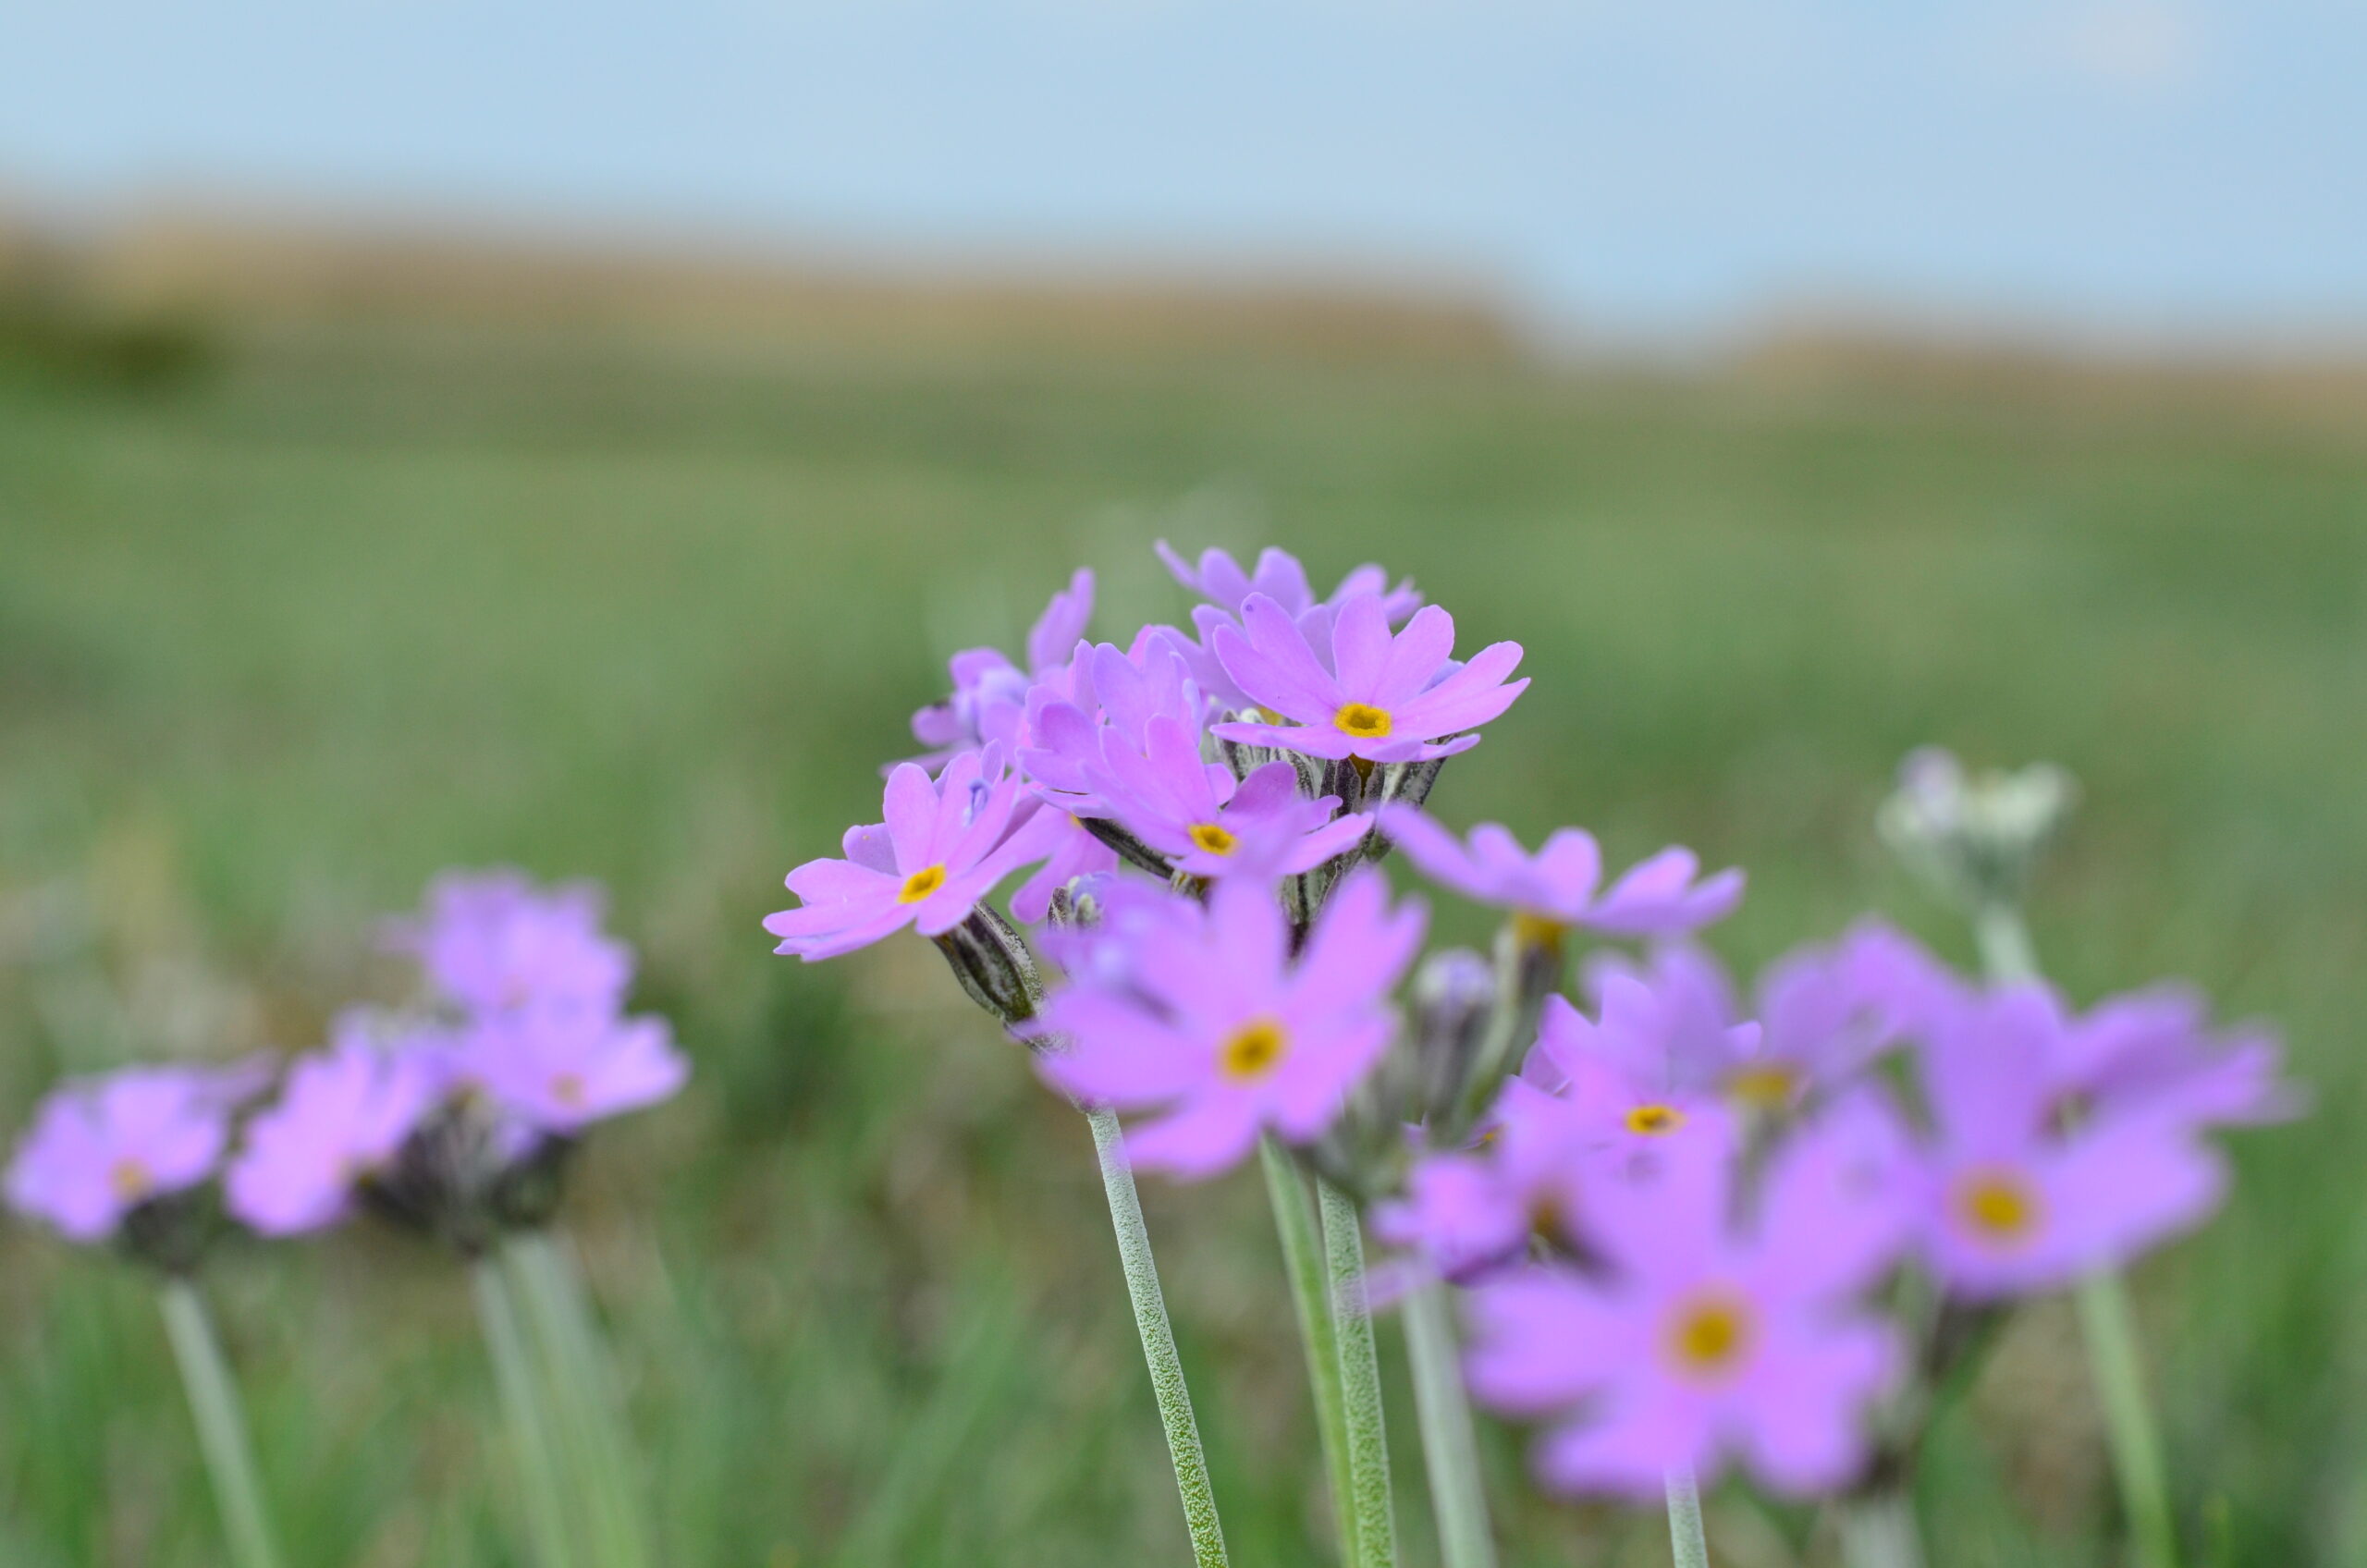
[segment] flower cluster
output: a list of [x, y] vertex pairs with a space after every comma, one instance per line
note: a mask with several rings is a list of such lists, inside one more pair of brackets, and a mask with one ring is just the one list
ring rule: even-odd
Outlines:
[[143, 1219], [176, 1216], [190, 1195], [219, 1179], [223, 1209], [254, 1232], [276, 1237], [317, 1230], [345, 1218], [365, 1192], [395, 1211], [472, 1245], [514, 1212], [529, 1176], [546, 1172], [590, 1123], [672, 1096], [688, 1072], [663, 1020], [624, 1012], [632, 965], [630, 949], [602, 933], [600, 900], [589, 888], [537, 888], [516, 873], [446, 876], [431, 888], [425, 914], [395, 928], [394, 945], [417, 958], [428, 987], [427, 1005], [405, 1015], [354, 1010], [337, 1020], [329, 1047], [290, 1063], [275, 1099], [255, 1107], [272, 1083], [269, 1068], [142, 1067], [61, 1087], [45, 1103], [8, 1172], [8, 1201], [79, 1242], [99, 1242]]
[[[1197, 1180], [1234, 1168], [1265, 1139], [1364, 1203], [1410, 1289], [1458, 1288], [1474, 1331], [1468, 1381], [1486, 1403], [1549, 1425], [1538, 1468], [1560, 1490], [1655, 1494], [1671, 1476], [1739, 1466], [1783, 1492], [1843, 1488], [1868, 1465], [1875, 1403], [1922, 1365], [1921, 1327], [1891, 1313], [1884, 1287], [1918, 1271], [1952, 1310], [1976, 1313], [2116, 1267], [2207, 1216], [2226, 1182], [2210, 1131], [2285, 1113], [2275, 1045], [2259, 1031], [2215, 1032], [2198, 997], [2160, 989], [2077, 1011], [2036, 979], [1975, 985], [1895, 929], [1870, 923], [1777, 962], [1746, 998], [1693, 937], [1737, 907], [1744, 878], [1673, 847], [1608, 878], [1594, 838], [1564, 827], [1533, 851], [1495, 823], [1456, 834], [1425, 808], [1441, 769], [1521, 696], [1519, 644], [1497, 642], [1459, 661], [1453, 616], [1367, 565], [1318, 598], [1297, 560], [1270, 548], [1248, 570], [1220, 549], [1190, 559], [1158, 547], [1196, 605], [1188, 628], [1146, 626], [1123, 643], [1086, 641], [1091, 577], [1052, 600], [1020, 661], [983, 650], [956, 657], [953, 695], [914, 722], [935, 756], [891, 771], [879, 824], [849, 829], [843, 853], [790, 874], [802, 905], [767, 918], [781, 952], [824, 959], [914, 925], [943, 947], [968, 992], [1035, 1047], [1040, 1075], [1085, 1108], [1135, 1115], [1124, 1145], [1133, 1164]], [[1884, 829], [2001, 930], [2036, 849], [2070, 798], [2058, 773], [1971, 781], [1939, 753], [1919, 753]], [[1505, 913], [1494, 957], [1452, 949], [1417, 963], [1427, 908], [1393, 898], [1378, 863], [1393, 849], [1433, 884]], [[1049, 986], [1026, 939], [987, 901], [1000, 883], [1034, 867], [1011, 906], [1058, 968]], [[1577, 935], [1645, 945], [1593, 954], [1567, 995], [1568, 946]]]

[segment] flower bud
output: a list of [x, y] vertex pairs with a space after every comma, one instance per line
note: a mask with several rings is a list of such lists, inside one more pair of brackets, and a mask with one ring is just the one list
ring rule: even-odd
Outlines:
[[1908, 867], [1947, 899], [1972, 912], [2017, 904], [2037, 858], [2077, 801], [2076, 783], [2065, 770], [2048, 764], [1968, 775], [1955, 756], [1936, 747], [1911, 753], [1901, 766], [1898, 787], [1880, 808], [1876, 823], [1882, 839]]
[[1469, 1079], [1489, 1028], [1498, 988], [1493, 966], [1484, 956], [1469, 949], [1452, 949], [1429, 956], [1416, 973], [1411, 989], [1415, 1060], [1418, 1074], [1419, 1112], [1426, 1122], [1449, 1114], [1466, 1098]]
[[1042, 979], [1034, 959], [1019, 933], [983, 901], [973, 908], [962, 924], [934, 938], [967, 995], [1009, 1027], [1032, 1019], [1043, 994]]

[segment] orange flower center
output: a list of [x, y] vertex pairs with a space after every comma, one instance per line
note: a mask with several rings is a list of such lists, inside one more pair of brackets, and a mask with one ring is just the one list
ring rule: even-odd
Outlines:
[[1667, 1321], [1664, 1342], [1669, 1358], [1680, 1373], [1700, 1381], [1720, 1381], [1738, 1371], [1752, 1352], [1758, 1328], [1748, 1305], [1735, 1295], [1714, 1290], [1699, 1292], [1681, 1301]]
[[1220, 1048], [1220, 1069], [1226, 1077], [1237, 1083], [1251, 1083], [1269, 1075], [1279, 1065], [1288, 1049], [1288, 1037], [1281, 1023], [1270, 1018], [1257, 1018], [1228, 1035]]
[[1392, 729], [1392, 717], [1387, 710], [1370, 704], [1351, 702], [1342, 706], [1335, 715], [1335, 726], [1342, 732], [1360, 740], [1377, 740], [1388, 737]]
[[915, 903], [926, 899], [941, 888], [948, 878], [944, 864], [938, 863], [916, 871], [907, 877], [897, 897], [900, 903]]
[[553, 1099], [562, 1106], [571, 1109], [582, 1109], [586, 1099], [586, 1086], [582, 1076], [574, 1072], [560, 1072], [552, 1077], [549, 1087]]
[[1238, 845], [1236, 836], [1225, 827], [1216, 823], [1194, 824], [1189, 830], [1189, 837], [1196, 846], [1205, 852], [1221, 856], [1231, 854]]
[[1674, 1133], [1684, 1126], [1686, 1119], [1683, 1111], [1666, 1104], [1651, 1103], [1636, 1106], [1625, 1113], [1625, 1121], [1629, 1131], [1642, 1135], [1658, 1136]]

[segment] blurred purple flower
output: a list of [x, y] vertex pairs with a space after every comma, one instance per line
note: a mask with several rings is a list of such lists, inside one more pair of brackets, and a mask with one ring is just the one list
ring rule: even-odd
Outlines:
[[1451, 657], [1455, 630], [1451, 615], [1436, 606], [1424, 606], [1392, 637], [1381, 600], [1372, 594], [1351, 596], [1331, 619], [1329, 644], [1319, 655], [1307, 633], [1272, 597], [1252, 594], [1243, 609], [1245, 631], [1220, 625], [1213, 633], [1213, 650], [1232, 679], [1255, 704], [1277, 717], [1276, 723], [1233, 723], [1218, 726], [1218, 735], [1248, 743], [1277, 746], [1318, 756], [1391, 762], [1438, 758], [1469, 749], [1479, 738], [1465, 732], [1501, 715], [1529, 683], [1506, 680], [1521, 660], [1521, 647], [1511, 642], [1493, 643], [1459, 668]]
[[688, 1076], [688, 1062], [674, 1047], [667, 1021], [652, 1016], [588, 1020], [565, 1014], [527, 1012], [487, 1022], [472, 1032], [468, 1047], [476, 1078], [505, 1109], [542, 1132], [573, 1135], [591, 1122], [661, 1101], [678, 1092]]
[[1382, 828], [1425, 875], [1478, 900], [1507, 907], [1551, 926], [1580, 925], [1613, 935], [1663, 937], [1688, 932], [1730, 914], [1743, 893], [1744, 873], [1731, 868], [1697, 883], [1699, 862], [1686, 849], [1671, 847], [1636, 865], [1597, 900], [1601, 858], [1594, 838], [1580, 828], [1560, 828], [1532, 856], [1500, 825], [1486, 822], [1472, 829], [1466, 844], [1417, 807], [1393, 803], [1382, 811]]
[[1802, 1495], [1833, 1489], [1851, 1480], [1863, 1462], [1867, 1409], [1893, 1376], [1899, 1356], [1890, 1329], [1851, 1305], [1888, 1260], [1884, 1249], [1853, 1228], [1840, 1244], [1821, 1244], [1832, 1203], [1822, 1170], [1796, 1177], [1802, 1158], [1779, 1156], [1767, 1179], [1756, 1228], [1736, 1228], [1730, 1195], [1731, 1162], [1706, 1150], [1674, 1162], [1661, 1181], [1610, 1186], [1589, 1208], [1587, 1227], [1596, 1268], [1542, 1266], [1489, 1280], [1471, 1294], [1476, 1342], [1467, 1365], [1474, 1393], [1502, 1412], [1555, 1421], [1535, 1455], [1539, 1476], [1555, 1490], [1656, 1498], [1670, 1474], [1690, 1469], [1707, 1482], [1731, 1458], [1778, 1491]]
[[2278, 1121], [2299, 1113], [2300, 1096], [2280, 1078], [2282, 1052], [2275, 1035], [2255, 1024], [2222, 1033], [2211, 1028], [2207, 1002], [2199, 993], [2179, 986], [2165, 986], [2106, 999], [2084, 1014], [2063, 1020], [2058, 1047], [2052, 1053], [2054, 1092], [2086, 1115], [2114, 1120], [2148, 1116], [2176, 1126], [2242, 1125]]
[[356, 1184], [390, 1163], [442, 1092], [436, 1064], [415, 1050], [388, 1049], [373, 1040], [367, 1022], [350, 1017], [339, 1021], [331, 1050], [298, 1060], [276, 1103], [252, 1119], [225, 1177], [226, 1204], [232, 1215], [263, 1235], [288, 1235], [321, 1229], [346, 1217]]
[[2091, 1271], [2118, 1267], [2152, 1245], [2203, 1219], [2220, 1201], [2226, 1174], [2218, 1158], [2194, 1140], [2190, 1122], [2156, 1114], [2092, 1113], [2064, 1129], [2054, 1066], [2062, 1060], [2065, 1025], [2061, 1011], [2041, 986], [2013, 986], [1973, 998], [1928, 1034], [1921, 1055], [1932, 1133], [1924, 1186], [1928, 1243], [1933, 1268], [1956, 1295], [1984, 1299], [2055, 1288]]
[[1412, 1169], [1404, 1200], [1377, 1205], [1372, 1220], [1376, 1236], [1389, 1244], [1415, 1250], [1439, 1277], [1466, 1284], [1494, 1268], [1524, 1255], [1532, 1234], [1576, 1245], [1588, 1193], [1598, 1182], [1618, 1178], [1601, 1156], [1601, 1140], [1593, 1125], [1568, 1102], [1515, 1078], [1506, 1084], [1475, 1150], [1424, 1156]]
[[233, 1069], [235, 1080], [209, 1069], [169, 1066], [135, 1068], [61, 1084], [45, 1098], [6, 1172], [6, 1201], [21, 1213], [44, 1220], [70, 1240], [91, 1243], [111, 1236], [129, 1211], [153, 1199], [196, 1186], [213, 1175], [224, 1151], [233, 1103], [253, 1076], [246, 1068]]
[[631, 949], [601, 933], [602, 897], [595, 885], [577, 883], [542, 889], [519, 871], [498, 869], [481, 873], [448, 872], [430, 883], [424, 917], [398, 923], [391, 930], [396, 946], [416, 954], [435, 991], [466, 1011], [480, 1014], [527, 1006], [570, 1005], [595, 1011], [619, 1007], [633, 973]]
[[932, 766], [944, 764], [961, 751], [1000, 742], [1008, 755], [1023, 743], [1027, 693], [1034, 684], [1052, 678], [1072, 657], [1091, 618], [1095, 594], [1094, 573], [1088, 568], [1076, 570], [1067, 590], [1055, 594], [1028, 633], [1024, 668], [992, 647], [958, 652], [948, 664], [953, 691], [946, 700], [916, 711], [912, 719], [912, 733], [931, 753], [916, 761]]
[[1051, 852], [1061, 822], [1040, 811], [1013, 826], [1024, 781], [1015, 774], [1002, 775], [990, 752], [961, 754], [934, 781], [918, 764], [900, 764], [888, 779], [883, 799], [884, 824], [851, 827], [842, 839], [846, 858], [808, 861], [789, 875], [786, 885], [803, 900], [802, 906], [766, 916], [765, 929], [782, 939], [775, 950], [811, 961], [836, 956], [875, 942], [910, 924], [932, 937], [953, 927], [1005, 876]]
[[1056, 1086], [1085, 1101], [1124, 1109], [1165, 1108], [1165, 1116], [1127, 1134], [1132, 1158], [1188, 1179], [1212, 1175], [1241, 1160], [1269, 1126], [1291, 1142], [1308, 1142], [1331, 1126], [1351, 1091], [1386, 1051], [1396, 1017], [1386, 998], [1413, 957], [1427, 918], [1417, 901], [1389, 910], [1386, 880], [1369, 870], [1352, 876], [1334, 893], [1294, 963], [1288, 929], [1270, 886], [1245, 877], [1218, 883], [1204, 918], [1186, 938], [1136, 942], [1125, 953], [1125, 985], [1105, 985], [1083, 977], [1053, 993], [1044, 1012], [1043, 1034], [1067, 1042], [1039, 1058], [1040, 1070]]
[[1690, 1064], [1712, 1049], [1747, 1053], [1759, 1032], [1756, 1024], [1729, 1025], [1708, 1017], [1693, 1020], [1668, 1005], [1669, 997], [1624, 972], [1605, 977], [1599, 1022], [1588, 1019], [1559, 994], [1547, 997], [1535, 1046], [1519, 1073], [1524, 1081], [1568, 1103], [1593, 1145], [1612, 1158], [1614, 1168], [1647, 1171], [1692, 1148], [1731, 1148], [1736, 1133], [1731, 1114]]

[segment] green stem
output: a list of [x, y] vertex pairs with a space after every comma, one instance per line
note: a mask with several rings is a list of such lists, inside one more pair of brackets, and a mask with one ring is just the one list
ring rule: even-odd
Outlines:
[[471, 1281], [509, 1432], [521, 1492], [531, 1554], [538, 1568], [568, 1568], [574, 1556], [570, 1550], [545, 1411], [538, 1397], [535, 1374], [507, 1282], [496, 1259], [479, 1256], [470, 1264]]
[[[2176, 1568], [2176, 1535], [2160, 1439], [2146, 1390], [2135, 1328], [2124, 1287], [2116, 1274], [2105, 1270], [2084, 1279], [2075, 1293], [2093, 1379], [2103, 1413], [2117, 1487], [2140, 1562], [2147, 1568]], [[2006, 904], [1992, 904], [1975, 912], [1975, 933], [1986, 971], [1994, 982], [2014, 983], [2038, 979], [2039, 972], [2027, 926], [2017, 910]]]
[[1874, 1491], [1845, 1501], [1839, 1512], [1839, 1538], [1844, 1568], [1922, 1568], [1922, 1554], [1912, 1498], [1903, 1486]]
[[1352, 1503], [1355, 1527], [1356, 1568], [1394, 1568], [1396, 1558], [1392, 1492], [1379, 1362], [1366, 1289], [1360, 1215], [1351, 1195], [1318, 1177], [1317, 1187], [1337, 1339]]
[[1496, 1562], [1471, 1409], [1458, 1363], [1457, 1342], [1445, 1285], [1428, 1280], [1406, 1295], [1402, 1311], [1430, 1491], [1445, 1568], [1495, 1568]]
[[583, 1501], [590, 1523], [591, 1561], [599, 1568], [644, 1568], [650, 1560], [637, 1470], [623, 1426], [621, 1401], [578, 1269], [564, 1243], [551, 1232], [518, 1232], [504, 1242], [501, 1257], [519, 1295], [530, 1338], [539, 1350], [548, 1398], [572, 1481], [570, 1493]]
[[1289, 1155], [1270, 1136], [1261, 1141], [1261, 1156], [1306, 1361], [1320, 1444], [1326, 1464], [1342, 1558], [1351, 1563], [1357, 1560], [1356, 1531], [1347, 1446], [1344, 1395], [1321, 1235], [1303, 1180]]
[[188, 1279], [167, 1279], [160, 1294], [163, 1313], [237, 1568], [278, 1568], [280, 1560], [268, 1523], [239, 1398], [202, 1300]]
[[2076, 1291], [2076, 1301], [2099, 1399], [2103, 1407], [2116, 1477], [2140, 1562], [2148, 1568], [2175, 1568], [2177, 1556], [2175, 1526], [2165, 1481], [2165, 1468], [2146, 1391], [2129, 1303], [2118, 1275], [2101, 1271], [2083, 1280]]
[[1666, 1480], [1666, 1496], [1674, 1568], [1709, 1568], [1709, 1559], [1697, 1485], [1690, 1469], [1671, 1472]]
[[1213, 1490], [1186, 1384], [1166, 1308], [1137, 1193], [1115, 1113], [1098, 1108], [1085, 1111], [1093, 1133], [1122, 1262], [1198, 1568], [1224, 1568], [1227, 1561]]

